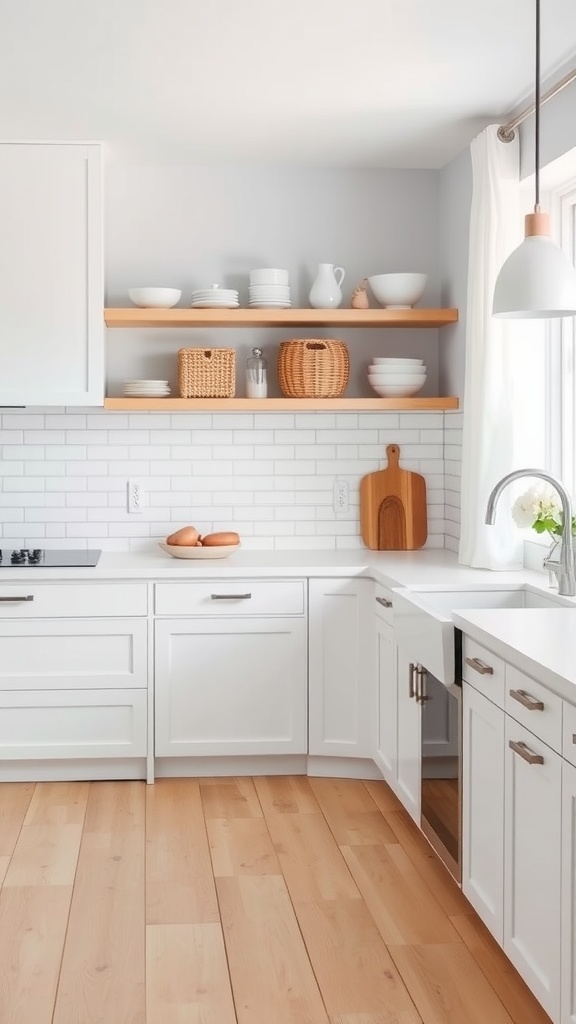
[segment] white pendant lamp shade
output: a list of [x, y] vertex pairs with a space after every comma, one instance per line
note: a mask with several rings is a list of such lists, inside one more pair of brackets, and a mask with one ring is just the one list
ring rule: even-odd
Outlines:
[[493, 301], [493, 315], [498, 317], [523, 319], [564, 317], [576, 315], [576, 271], [564, 253], [548, 235], [548, 214], [536, 213], [526, 216], [526, 238], [510, 255], [502, 266], [496, 282]]

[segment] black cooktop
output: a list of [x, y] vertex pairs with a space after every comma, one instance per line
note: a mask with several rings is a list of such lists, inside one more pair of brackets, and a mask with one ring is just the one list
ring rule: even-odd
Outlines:
[[71, 549], [67, 550], [33, 549], [22, 548], [18, 549], [5, 549], [0, 549], [0, 568], [29, 567], [93, 567], [97, 565], [101, 552], [100, 550], [77, 550]]

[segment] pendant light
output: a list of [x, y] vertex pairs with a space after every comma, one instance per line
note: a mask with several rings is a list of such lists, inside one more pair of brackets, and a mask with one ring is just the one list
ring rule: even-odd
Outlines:
[[523, 319], [560, 317], [576, 315], [576, 271], [564, 253], [550, 237], [549, 214], [540, 210], [540, 184], [539, 180], [540, 162], [540, 0], [536, 0], [535, 137], [535, 199], [534, 212], [525, 216], [525, 239], [511, 254], [503, 264], [496, 282], [493, 301], [493, 315], [498, 317]]

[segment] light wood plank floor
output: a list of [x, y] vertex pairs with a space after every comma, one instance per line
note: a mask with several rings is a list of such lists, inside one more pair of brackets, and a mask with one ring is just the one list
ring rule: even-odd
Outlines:
[[151, 787], [139, 782], [0, 784], [0, 1024], [487, 1024], [551, 1024], [385, 783], [290, 777], [161, 780]]

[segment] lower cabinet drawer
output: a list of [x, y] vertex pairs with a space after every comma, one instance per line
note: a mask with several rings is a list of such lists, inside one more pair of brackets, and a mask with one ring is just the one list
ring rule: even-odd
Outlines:
[[302, 615], [305, 610], [305, 586], [303, 580], [284, 580], [280, 581], [258, 580], [215, 580], [210, 581], [185, 583], [158, 583], [155, 587], [155, 611], [157, 615], [244, 616], [258, 615]]
[[143, 616], [147, 615], [147, 584], [143, 582], [135, 583], [44, 583], [33, 582], [18, 584], [3, 584], [0, 579], [0, 621], [5, 619], [66, 618], [88, 617]]
[[95, 620], [38, 620], [23, 622], [0, 623], [0, 691], [23, 690], [67, 690], [127, 688], [147, 688], [147, 621], [138, 619], [99, 619]]
[[72, 693], [68, 690], [8, 692], [0, 693], [0, 760], [37, 759], [145, 757], [147, 745], [147, 695], [144, 690], [90, 690]]
[[505, 700], [506, 667], [504, 662], [498, 657], [471, 638], [463, 636], [462, 663], [462, 675], [464, 680], [486, 696], [500, 708], [504, 708]]

